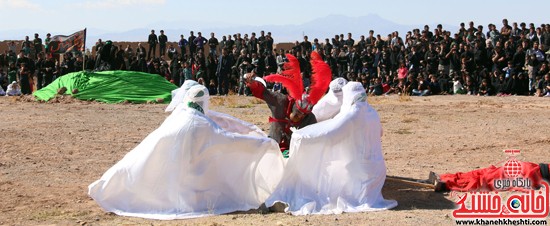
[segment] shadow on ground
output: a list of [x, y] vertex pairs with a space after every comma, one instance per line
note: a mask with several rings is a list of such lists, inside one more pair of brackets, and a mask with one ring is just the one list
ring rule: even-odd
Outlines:
[[400, 210], [431, 209], [435, 210], [450, 209], [455, 209], [455, 203], [445, 197], [445, 193], [438, 193], [429, 188], [426, 188], [426, 186], [418, 185], [404, 181], [386, 179], [382, 192], [385, 199], [390, 199], [397, 200], [398, 206], [392, 210]]

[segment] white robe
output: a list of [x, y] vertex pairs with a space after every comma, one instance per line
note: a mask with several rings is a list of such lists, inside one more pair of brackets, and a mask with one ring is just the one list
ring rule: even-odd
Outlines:
[[398, 205], [396, 201], [383, 199], [381, 191], [386, 178], [386, 169], [382, 153], [381, 138], [382, 129], [379, 117], [376, 111], [365, 102], [360, 102], [344, 109], [333, 119], [308, 126], [293, 133], [290, 145], [290, 156], [288, 160], [283, 178], [272, 195], [265, 201], [268, 207], [278, 202], [286, 203], [288, 207], [285, 211], [295, 215], [318, 214], [338, 214], [344, 212], [358, 212], [390, 209]]
[[340, 110], [342, 103], [343, 96], [342, 93], [343, 92], [335, 93], [331, 90], [329, 90], [329, 92], [319, 100], [319, 102], [313, 107], [312, 112], [315, 116], [317, 120], [317, 122], [321, 122], [332, 118], [338, 114]]
[[100, 179], [89, 186], [89, 195], [106, 211], [120, 215], [167, 220], [208, 216], [258, 208], [272, 192], [282, 177], [284, 162], [278, 146], [272, 139], [266, 137], [243, 135], [226, 131], [203, 114], [193, 109], [186, 108], [173, 112], [159, 128], [150, 134], [121, 160], [108, 170]]

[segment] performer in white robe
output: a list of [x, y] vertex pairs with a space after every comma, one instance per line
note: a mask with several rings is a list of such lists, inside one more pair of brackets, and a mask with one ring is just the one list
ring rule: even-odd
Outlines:
[[150, 134], [121, 160], [108, 170], [100, 179], [89, 186], [89, 195], [106, 211], [121, 215], [166, 220], [198, 217], [222, 214], [237, 211], [245, 211], [258, 208], [272, 192], [282, 177], [284, 162], [276, 142], [269, 138], [245, 135], [229, 132], [221, 128], [204, 114], [207, 109], [209, 96], [206, 87], [199, 85], [191, 88], [186, 94], [186, 107], [174, 115], [169, 116], [162, 125]]
[[339, 113], [342, 103], [343, 97], [342, 92], [342, 88], [347, 84], [347, 80], [343, 78], [337, 78], [331, 81], [329, 86], [329, 90], [313, 108], [312, 113], [316, 116], [317, 122], [321, 122], [332, 118]]
[[[206, 115], [223, 129], [232, 132], [243, 134], [263, 137], [267, 137], [267, 134], [254, 124], [241, 120], [230, 115], [218, 112], [207, 110]], [[172, 91], [172, 99], [169, 105], [165, 110], [165, 112], [174, 112], [168, 117], [171, 118], [175, 115], [179, 114], [178, 112], [186, 108], [184, 102], [184, 98], [186, 93], [190, 88], [200, 84], [192, 80], [186, 80], [181, 87]]]
[[386, 176], [386, 168], [382, 153], [381, 136], [382, 131], [380, 119], [377, 113], [366, 101], [367, 96], [365, 90], [359, 82], [350, 82], [343, 89], [344, 100], [341, 111], [335, 118], [303, 128], [294, 132], [290, 145], [290, 156], [286, 166], [283, 178], [272, 195], [265, 201], [268, 207], [280, 202], [288, 205], [285, 211], [295, 215], [318, 214], [339, 214], [343, 212], [357, 212], [393, 209], [398, 203], [393, 200], [385, 200], [381, 192]]

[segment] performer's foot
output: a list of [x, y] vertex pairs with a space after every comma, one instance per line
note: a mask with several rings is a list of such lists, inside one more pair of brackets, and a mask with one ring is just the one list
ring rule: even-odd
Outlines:
[[258, 210], [259, 210], [259, 213], [262, 214], [268, 214], [270, 211], [265, 204], [266, 203], [262, 203]]
[[269, 210], [272, 212], [285, 212], [285, 210], [287, 206], [286, 204], [280, 202], [276, 202], [273, 206], [269, 207]]

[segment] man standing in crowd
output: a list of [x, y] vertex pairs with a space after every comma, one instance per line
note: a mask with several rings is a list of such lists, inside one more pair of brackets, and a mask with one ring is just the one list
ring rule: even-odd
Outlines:
[[35, 58], [37, 58], [39, 53], [41, 53], [43, 51], [42, 40], [43, 39], [39, 38], [39, 34], [35, 33], [34, 35], [34, 39], [33, 41], [35, 53]]
[[217, 82], [218, 95], [227, 95], [229, 90], [229, 78], [231, 71], [232, 66], [234, 65], [234, 61], [232, 57], [228, 53], [226, 49], [222, 49], [222, 53], [219, 58], [218, 61], [218, 66], [216, 72], [218, 83]]
[[156, 51], [156, 46], [158, 42], [158, 40], [157, 35], [156, 35], [154, 30], [151, 30], [151, 34], [148, 36], [148, 40], [149, 48], [147, 58], [151, 58], [151, 54], [154, 58], [155, 57]]
[[203, 37], [201, 32], [198, 32], [198, 36], [193, 41], [197, 49], [198, 50], [200, 50], [203, 54], [204, 52], [204, 45], [206, 45], [208, 41]]
[[160, 30], [160, 35], [158, 37], [159, 48], [160, 52], [160, 56], [164, 56], [166, 52], [166, 43], [168, 42], [168, 38], [167, 37], [164, 33], [164, 30]]
[[218, 40], [215, 36], [214, 32], [211, 33], [211, 37], [208, 41], [208, 43], [210, 50], [209, 48], [209, 53], [213, 56], [217, 56], [217, 47], [219, 44]]
[[189, 50], [190, 58], [194, 58], [195, 57], [197, 45], [195, 43], [196, 36], [194, 36], [194, 32], [192, 31], [190, 31], [190, 37], [189, 35], [188, 40]]

